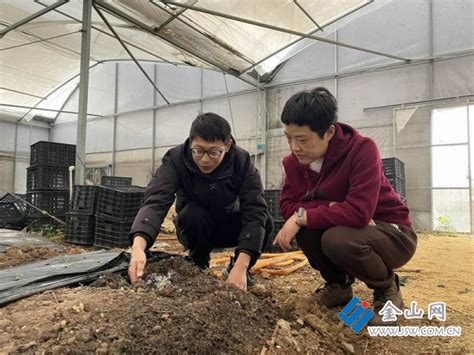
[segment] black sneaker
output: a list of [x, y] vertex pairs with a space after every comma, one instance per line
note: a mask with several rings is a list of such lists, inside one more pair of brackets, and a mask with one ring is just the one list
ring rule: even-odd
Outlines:
[[[226, 280], [235, 263], [235, 257], [231, 256], [233, 257], [230, 257], [230, 262], [226, 269], [222, 272], [222, 274]], [[255, 285], [255, 280], [253, 274], [248, 270], [247, 269], [246, 275], [247, 283], [247, 287], [249, 287]]]
[[369, 322], [369, 326], [392, 326], [397, 325], [397, 320], [389, 321], [382, 321], [383, 317], [379, 315], [379, 311], [383, 309], [384, 305], [390, 300], [394, 306], [403, 311], [404, 307], [404, 303], [400, 289], [400, 285], [399, 278], [396, 273], [394, 280], [390, 286], [385, 289], [374, 289], [373, 295], [374, 295], [373, 305], [374, 311], [374, 316]]

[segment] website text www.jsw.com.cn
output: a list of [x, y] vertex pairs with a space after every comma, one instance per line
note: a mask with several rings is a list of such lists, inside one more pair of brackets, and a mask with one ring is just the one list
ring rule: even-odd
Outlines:
[[[459, 326], [406, 326], [381, 325], [377, 326], [367, 326], [369, 336], [388, 336], [397, 337], [410, 336], [433, 337], [439, 336], [450, 337], [461, 336], [463, 329]], [[338, 315], [339, 319], [343, 321], [345, 325], [350, 327], [357, 334], [366, 326], [375, 315], [374, 311], [368, 307], [368, 302], [360, 301], [357, 297], [353, 297], [350, 302], [346, 305]], [[419, 307], [416, 301], [412, 301], [409, 309], [400, 309], [394, 305], [391, 301], [387, 301], [384, 306], [378, 313], [382, 318], [382, 322], [396, 322], [398, 317], [402, 316], [406, 319], [410, 320], [417, 319], [423, 319], [425, 311]], [[446, 321], [446, 302], [438, 301], [428, 304], [428, 320]]]

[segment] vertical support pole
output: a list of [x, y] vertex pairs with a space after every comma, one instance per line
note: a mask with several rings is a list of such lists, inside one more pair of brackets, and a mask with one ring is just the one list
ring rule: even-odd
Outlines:
[[266, 90], [261, 88], [260, 83], [260, 79], [258, 75], [257, 88], [257, 117], [260, 122], [261, 138], [261, 143], [263, 147], [263, 153], [261, 159], [260, 170], [262, 183], [265, 190], [267, 186], [267, 131], [267, 123], [266, 100]]
[[473, 206], [472, 185], [472, 181], [471, 158], [471, 148], [470, 125], [470, 116], [469, 103], [468, 101], [466, 106], [467, 114], [467, 132], [468, 142], [467, 140], [468, 146], [468, 168], [469, 190], [469, 196], [470, 230], [470, 234], [473, 234], [474, 212]]
[[[429, 8], [429, 26], [428, 30], [429, 36], [429, 56], [432, 58], [434, 53], [433, 44], [433, 33], [434, 29], [433, 18], [433, 0], [429, 0], [428, 4]], [[434, 218], [433, 214], [434, 206], [433, 207], [434, 200], [433, 196], [434, 192], [433, 187], [433, 171], [432, 167], [433, 163], [433, 149], [431, 146], [430, 151], [430, 166], [431, 182], [430, 186], [431, 190], [430, 197], [430, 212], [431, 230], [435, 229], [434, 228]], [[428, 75], [429, 84], [428, 82], [429, 95], [428, 99], [433, 99], [434, 95], [434, 76], [433, 59], [430, 58], [429, 68], [429, 77]], [[430, 119], [429, 123], [431, 144], [432, 144], [432, 115], [430, 112]]]
[[83, 0], [83, 7], [81, 46], [80, 75], [79, 98], [77, 129], [76, 152], [75, 183], [78, 184], [83, 184], [85, 175], [85, 156], [86, 134], [87, 125], [88, 91], [89, 73], [90, 51], [91, 23], [91, 18], [92, 0]]
[[[397, 129], [396, 114], [397, 110], [395, 107], [392, 111], [392, 157], [396, 157], [396, 151], [397, 153], [396, 147], [397, 143]], [[403, 110], [403, 105], [402, 108]]]
[[[338, 99], [338, 53], [339, 55], [338, 47], [339, 46], [335, 45], [335, 49], [334, 52], [335, 54], [334, 63], [335, 72], [334, 83], [335, 86], [334, 95], [337, 101]], [[335, 25], [335, 41], [338, 41], [338, 35], [337, 22]]]
[[16, 192], [16, 185], [15, 181], [16, 177], [16, 169], [17, 151], [18, 131], [18, 122], [16, 122], [15, 127], [14, 147], [13, 163], [12, 180], [12, 191], [15, 192]]
[[203, 112], [203, 101], [204, 92], [203, 94], [204, 89], [203, 76], [204, 76], [202, 67], [200, 70], [201, 75], [200, 78], [200, 105], [199, 114], [202, 114]]
[[[153, 92], [153, 107], [152, 116], [153, 121], [152, 124], [152, 153], [151, 157], [152, 161], [151, 163], [152, 177], [155, 171], [155, 146], [156, 132], [156, 128], [157, 108], [156, 110], [157, 102], [157, 93], [155, 89]], [[154, 68], [154, 75], [153, 79], [155, 84], [157, 83], [157, 66], [155, 63]]]
[[116, 150], [116, 134], [117, 122], [118, 100], [118, 93], [119, 67], [119, 63], [115, 63], [115, 67], [114, 100], [114, 105], [113, 126], [113, 132], [112, 153], [112, 170], [111, 172], [112, 176], [115, 176], [116, 156], [115, 154]]

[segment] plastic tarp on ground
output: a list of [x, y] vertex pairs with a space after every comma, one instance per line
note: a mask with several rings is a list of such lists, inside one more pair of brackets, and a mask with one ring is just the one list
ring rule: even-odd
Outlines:
[[[105, 274], [123, 271], [128, 268], [129, 260], [128, 254], [124, 252], [104, 251], [98, 251], [84, 254], [57, 256], [53, 258], [3, 270], [0, 270], [0, 306], [5, 304], [36, 293], [64, 286], [90, 282], [94, 280], [99, 276]], [[161, 260], [170, 257], [172, 254], [162, 253], [154, 253], [151, 260]]]
[[43, 238], [32, 235], [32, 234], [14, 230], [4, 229], [0, 229], [0, 252], [4, 252], [8, 248], [14, 246], [16, 247], [27, 246], [44, 247], [53, 250], [57, 250], [61, 251], [65, 249], [57, 244]]

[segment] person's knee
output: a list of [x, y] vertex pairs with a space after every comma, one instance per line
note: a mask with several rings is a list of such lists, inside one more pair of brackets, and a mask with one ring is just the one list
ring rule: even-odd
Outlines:
[[189, 228], [196, 228], [204, 224], [207, 224], [210, 217], [210, 212], [203, 207], [197, 204], [193, 203], [189, 203], [178, 212], [177, 217], [177, 223], [180, 229]]
[[344, 264], [351, 256], [354, 251], [351, 242], [350, 236], [347, 232], [347, 228], [340, 226], [336, 226], [328, 229], [323, 233], [321, 241], [321, 246], [323, 254], [325, 255], [335, 263], [339, 263]]

